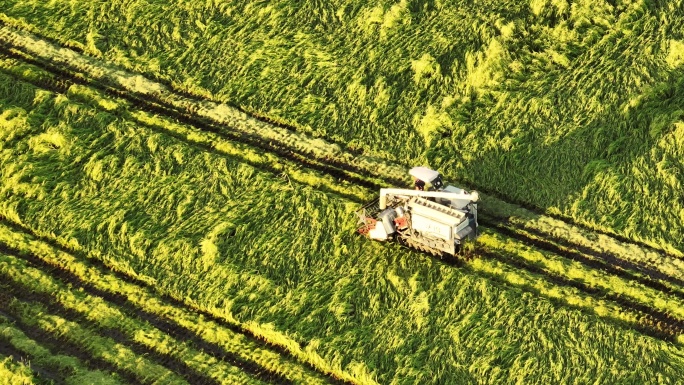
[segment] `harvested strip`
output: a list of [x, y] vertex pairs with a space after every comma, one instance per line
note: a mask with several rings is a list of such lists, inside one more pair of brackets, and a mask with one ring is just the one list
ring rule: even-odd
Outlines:
[[492, 230], [523, 243], [581, 263], [588, 267], [604, 271], [622, 278], [635, 281], [659, 291], [684, 299], [684, 281], [676, 278], [654, 269], [629, 262], [606, 253], [599, 253], [580, 247], [571, 250], [568, 245], [558, 244], [556, 240], [550, 239], [534, 230], [510, 227], [500, 223], [495, 223]]
[[55, 269], [61, 279], [76, 287], [81, 287], [90, 293], [103, 298], [122, 307], [125, 311], [180, 339], [186, 338], [192, 339], [196, 346], [204, 351], [254, 374], [262, 373], [264, 381], [288, 382], [288, 378], [294, 382], [312, 384], [330, 382], [324, 378], [282, 357], [282, 351], [273, 352], [260, 346], [241, 334], [239, 330], [207, 314], [203, 317], [176, 304], [168, 304], [149, 289], [124, 280], [102, 267], [96, 268], [87, 264], [62, 250], [55, 250], [53, 246], [34, 239], [29, 235], [9, 228], [0, 223], [0, 241], [7, 243], [4, 250], [29, 261], [44, 270]]
[[[583, 283], [571, 280], [545, 271], [541, 268], [528, 263], [520, 259], [516, 259], [504, 253], [481, 250], [478, 255], [484, 259], [509, 265], [520, 271], [510, 272], [504, 275], [507, 281], [517, 285], [525, 281], [525, 286], [539, 290], [540, 294], [549, 295], [553, 299], [561, 299], [568, 305], [575, 306], [579, 304], [581, 308], [595, 312], [599, 316], [608, 318], [650, 336], [672, 342], [684, 343], [684, 322], [660, 311], [603, 290], [591, 287]], [[524, 271], [544, 278], [546, 288], [540, 289], [538, 280], [531, 286], [526, 281], [530, 279], [520, 274]], [[565, 298], [558, 297], [559, 290], [567, 293]], [[598, 301], [599, 305], [592, 304], [593, 301]], [[572, 290], [568, 291], [568, 287], [579, 291]], [[595, 300], [597, 296], [601, 300]]]
[[15, 326], [11, 318], [0, 315], [0, 348], [4, 348], [0, 354], [13, 355], [16, 360], [20, 357], [30, 362], [30, 366], [38, 383], [53, 383], [58, 385], [66, 383], [75, 384], [89, 381], [105, 385], [123, 384], [118, 375], [90, 369], [81, 362], [78, 358], [57, 353], [56, 349], [61, 349], [61, 345], [56, 345], [49, 349], [45, 346], [45, 339], [39, 343], [29, 337]]
[[160, 366], [149, 362], [146, 358], [135, 355], [130, 349], [115, 342], [110, 338], [100, 336], [76, 323], [68, 321], [58, 316], [48, 313], [42, 305], [22, 302], [3, 293], [0, 297], [0, 305], [17, 320], [17, 324], [30, 338], [42, 341], [47, 340], [56, 346], [60, 346], [59, 352], [63, 352], [76, 357], [82, 361], [89, 362], [97, 369], [101, 369], [119, 374], [127, 382], [134, 384], [183, 384], [188, 383], [175, 374]]
[[[99, 331], [101, 335], [106, 335], [121, 344], [130, 347], [136, 354], [145, 356], [181, 375], [190, 383], [216, 384], [259, 383], [255, 381], [251, 381], [238, 369], [220, 362], [208, 355], [188, 346], [186, 342], [174, 340], [143, 322], [125, 316], [122, 312], [108, 304], [100, 298], [73, 291], [58, 283], [48, 275], [28, 266], [21, 260], [0, 254], [0, 275], [15, 284], [7, 291], [16, 298], [26, 301], [39, 301], [52, 313], [58, 314], [66, 319]], [[58, 293], [54, 298], [50, 293]]]
[[397, 180], [408, 181], [403, 167], [387, 164], [379, 160], [344, 152], [338, 146], [317, 138], [310, 138], [309, 136], [261, 121], [227, 104], [189, 98], [171, 90], [167, 86], [138, 74], [120, 69], [96, 59], [79, 54], [70, 49], [58, 47], [29, 33], [18, 31], [4, 25], [0, 27], [0, 40], [5, 46], [15, 48], [44, 62], [79, 75], [90, 81], [94, 81], [123, 92], [129, 93], [145, 100], [150, 100], [163, 107], [187, 113], [189, 118], [197, 122], [198, 118], [220, 124], [225, 132], [226, 127], [246, 135], [289, 148], [300, 154], [310, 156], [322, 161], [329, 165], [356, 172], [364, 172], [370, 175], [380, 174]]
[[465, 262], [463, 267], [500, 282], [532, 291], [562, 305], [576, 308], [591, 314], [595, 314], [622, 326], [630, 328], [650, 336], [667, 341], [684, 343], [684, 336], [668, 325], [662, 324], [657, 320], [653, 320], [638, 310], [623, 307], [614, 301], [593, 297], [596, 291], [575, 282], [565, 280], [561, 278], [548, 276], [542, 270], [526, 264], [519, 260], [511, 259], [505, 256], [480, 250], [473, 258]]
[[[325, 167], [319, 164], [261, 142], [254, 143], [242, 137], [234, 137], [223, 135], [218, 130], [203, 123], [195, 122], [174, 112], [159, 110], [137, 101], [131, 102], [119, 96], [110, 95], [71, 77], [59, 78], [39, 67], [27, 63], [28, 59], [24, 58], [14, 59], [20, 56], [6, 51], [0, 54], [0, 59], [4, 56], [6, 60], [0, 60], [0, 69], [18, 80], [58, 93], [66, 94], [71, 98], [137, 123], [154, 131], [171, 136], [203, 151], [238, 158], [243, 162], [276, 175], [285, 176], [293, 181], [314, 186], [318, 189], [358, 203], [368, 200], [376, 191], [378, 186]], [[166, 118], [163, 114], [170, 114], [177, 119]], [[372, 192], [363, 186], [373, 186]]]
[[657, 318], [666, 318], [670, 323], [681, 324], [684, 328], [684, 323], [678, 320], [684, 319], [684, 305], [680, 300], [672, 298], [665, 293], [643, 285], [637, 282], [624, 280], [620, 277], [603, 273], [599, 270], [589, 269], [577, 262], [570, 261], [554, 254], [543, 252], [535, 248], [524, 246], [495, 234], [484, 233], [480, 241], [487, 251], [502, 252], [511, 259], [517, 259], [529, 265], [540, 269], [546, 273], [567, 281], [573, 281], [590, 290], [595, 290], [605, 293], [603, 298], [618, 297], [623, 301], [631, 303], [648, 313], [657, 314]]

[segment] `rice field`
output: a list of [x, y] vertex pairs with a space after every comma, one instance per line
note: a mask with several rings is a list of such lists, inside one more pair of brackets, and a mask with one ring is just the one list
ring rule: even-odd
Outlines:
[[[435, 2], [360, 3], [315, 1], [298, 8], [290, 2], [203, 3], [177, 2], [172, 8], [157, 2], [5, 2], [0, 17], [0, 375], [16, 383], [205, 384], [247, 384], [678, 383], [684, 374], [684, 279], [677, 190], [680, 147], [676, 53], [662, 59], [671, 69], [667, 76], [635, 50], [676, 47], [678, 4], [607, 3], [589, 16], [583, 3], [482, 4], [459, 8]], [[480, 238], [466, 256], [443, 261], [391, 244], [374, 243], [357, 235], [353, 211], [384, 186], [410, 183], [403, 171], [409, 159], [442, 167], [447, 176], [484, 189]], [[645, 177], [654, 188], [640, 218], [625, 218], [597, 210], [628, 210], [644, 203], [631, 195]], [[622, 140], [624, 146], [608, 146], [609, 156], [630, 158], [612, 168], [590, 160], [605, 140]], [[609, 193], [566, 195], [570, 188], [591, 187], [586, 180], [597, 180], [610, 173]], [[625, 140], [619, 134], [650, 123], [647, 141], [636, 133]], [[584, 142], [584, 134], [597, 142], [572, 152], [568, 146]], [[644, 76], [640, 86], [631, 83], [624, 71]], [[556, 94], [554, 113], [539, 107]], [[633, 157], [631, 151], [647, 148], [651, 156]], [[601, 54], [611, 50], [631, 65]], [[576, 126], [553, 123], [556, 115]], [[621, 103], [637, 94], [625, 112]], [[345, 49], [362, 41], [355, 53]], [[568, 88], [551, 85], [560, 78]], [[470, 20], [453, 26], [448, 20]], [[662, 13], [661, 23], [648, 22]], [[674, 201], [663, 209], [669, 193]]]
[[681, 1], [651, 2], [640, 0], [614, 2], [552, 1], [504, 2], [328, 1], [312, 1], [303, 6], [291, 1], [263, 2], [178, 1], [46, 2], [35, 0], [8, 0], [3, 3], [2, 20], [56, 40], [61, 43], [172, 85], [175, 89], [237, 106], [244, 110], [338, 144], [351, 151], [377, 156], [408, 166], [414, 160], [433, 165], [451, 178], [599, 230], [673, 252], [682, 249], [681, 224], [684, 208], [681, 201], [682, 159], [681, 85], [684, 48], [682, 35], [684, 15]]

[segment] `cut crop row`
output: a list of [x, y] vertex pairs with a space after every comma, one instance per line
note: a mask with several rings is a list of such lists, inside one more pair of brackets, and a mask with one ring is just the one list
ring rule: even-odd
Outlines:
[[[149, 85], [146, 89], [138, 89], [121, 80], [122, 76], [124, 78], [132, 76], [112, 69], [103, 64], [97, 64], [97, 62], [89, 58], [71, 59], [65, 57], [57, 51], [53, 51], [53, 56], [62, 57], [60, 60], [75, 68], [83, 70], [91, 76], [96, 76], [92, 79], [100, 79], [97, 81], [102, 81], [109, 85], [104, 88], [120, 96], [131, 98], [132, 94], [124, 92], [123, 95], [120, 90], [123, 89], [130, 92], [136, 93], [143, 92], [143, 94], [157, 99], [157, 109], [160, 104], [168, 103], [171, 109], [163, 110], [166, 114], [170, 114], [183, 117], [183, 119], [196, 125], [200, 125], [206, 130], [208, 129], [215, 134], [225, 133], [225, 130], [221, 128], [222, 123], [225, 127], [226, 122], [235, 122], [226, 115], [217, 115], [213, 113], [204, 114], [200, 113], [198, 109], [187, 107], [198, 103], [189, 99], [179, 102], [176, 100], [183, 100], [183, 97], [176, 95], [171, 91], [159, 84], [154, 82], [148, 81]], [[24, 36], [24, 40], [15, 33], [13, 36], [7, 29], [6, 34], [10, 33], [8, 39], [24, 41], [18, 45], [31, 52], [30, 46], [36, 42], [29, 37]], [[329, 164], [336, 155], [337, 150], [330, 149], [325, 156], [325, 151], [317, 155], [319, 157], [323, 156], [323, 161]], [[485, 197], [485, 204], [491, 206], [502, 207], [507, 205], [492, 197]], [[402, 179], [397, 171], [390, 174], [395, 176], [390, 178], [384, 177], [383, 180], [388, 183], [401, 183]], [[309, 165], [309, 167], [313, 167], [319, 170], [324, 170], [335, 175], [342, 176], [335, 169], [329, 168], [327, 169], [320, 164], [316, 165]], [[643, 253], [655, 254], [655, 258], [659, 261], [666, 259], [672, 260], [674, 258], [663, 255], [658, 255], [658, 253], [644, 249]], [[100, 68], [105, 68], [105, 74], [108, 70], [110, 75], [93, 75], [93, 66]], [[232, 128], [242, 129], [245, 124], [245, 120], [240, 120], [236, 123], [230, 124]], [[574, 234], [570, 234], [559, 240], [565, 244], [569, 244], [568, 239], [575, 239]], [[159, 90], [163, 90], [163, 95], [147, 95], [150, 89]], [[353, 168], [351, 164], [337, 162], [335, 167], [341, 167], [344, 169], [351, 167]], [[143, 103], [139, 98], [133, 97], [137, 105], [145, 105], [150, 106], [150, 103]], [[546, 216], [540, 216], [528, 211], [524, 210], [528, 216], [534, 215], [539, 219], [544, 220]], [[583, 230], [574, 226], [569, 226], [572, 232], [578, 232]], [[219, 127], [211, 124], [207, 122], [207, 118], [218, 123]], [[274, 148], [270, 148], [271, 152], [274, 150], [281, 155], [285, 155], [283, 152]], [[534, 221], [528, 220], [524, 225], [529, 227]], [[279, 141], [280, 145], [287, 143], [295, 143], [292, 141]], [[41, 54], [43, 59], [50, 57], [50, 54]], [[380, 165], [385, 163], [375, 160], [375, 164]], [[197, 114], [206, 120], [197, 120]], [[360, 182], [366, 184], [368, 183], [361, 180], [355, 180], [356, 183]], [[263, 129], [257, 136], [265, 135]], [[51, 66], [48, 62], [43, 62], [43, 65]], [[52, 69], [64, 72], [64, 68], [58, 69]], [[363, 172], [362, 168], [354, 171], [357, 172]], [[300, 162], [306, 159], [299, 157]], [[184, 108], [189, 112], [182, 112]], [[92, 83], [93, 80], [85, 79]], [[372, 184], [368, 186], [378, 187]], [[675, 262], [682, 262], [675, 259]], [[384, 170], [384, 166], [379, 169]], [[32, 53], [36, 54], [35, 49]], [[562, 223], [567, 227], [569, 225]], [[351, 177], [353, 182], [354, 177]], [[647, 258], [653, 258], [653, 256]]]
[[[317, 377], [280, 357], [285, 351], [253, 340], [240, 334], [242, 330], [198, 309], [188, 309], [186, 305], [169, 298], [163, 299], [141, 282], [109, 271], [92, 260], [86, 261], [75, 257], [64, 248], [51, 242], [47, 243], [25, 233], [17, 232], [17, 226], [10, 228], [0, 224], [0, 241], [2, 250], [15, 256], [53, 275], [73, 287], [90, 294], [82, 296], [99, 303], [99, 297], [112, 304], [100, 303], [99, 307], [116, 306], [109, 312], [120, 318], [117, 322], [102, 320], [107, 325], [127, 328], [124, 332], [129, 340], [138, 336], [133, 330], [144, 330], [155, 327], [144, 335], [149, 338], [160, 331], [168, 335], [158, 335], [159, 342], [151, 346], [179, 346], [189, 343], [197, 349], [201, 349], [203, 353], [191, 353], [192, 357], [206, 353], [219, 362], [225, 361], [266, 382], [285, 383], [292, 381], [299, 383], [325, 383], [324, 378]], [[71, 306], [84, 306], [87, 301], [83, 298], [72, 300]], [[181, 354], [180, 348], [177, 352], [167, 351], [160, 354]], [[33, 287], [32, 291], [46, 291], [40, 287]], [[169, 336], [182, 342], [168, 342]], [[42, 280], [50, 280], [50, 276], [44, 276]], [[41, 286], [45, 288], [51, 286], [45, 283]], [[230, 374], [231, 370], [224, 370], [225, 374]], [[194, 357], [186, 362], [195, 362]], [[57, 289], [45, 293], [61, 291]], [[212, 362], [210, 358], [203, 362]]]
[[174, 339], [148, 324], [128, 315], [120, 309], [107, 303], [102, 298], [74, 291], [45, 273], [30, 267], [21, 260], [6, 255], [0, 255], [0, 274], [7, 284], [6, 293], [25, 302], [37, 301], [49, 311], [96, 332], [100, 335], [110, 338], [120, 345], [129, 347], [137, 356], [145, 356], [150, 360], [178, 374], [191, 384], [206, 384], [261, 383], [256, 381], [250, 381], [240, 369], [215, 359], [195, 348], [187, 341]]
[[513, 255], [517, 255], [517, 259], [530, 263], [556, 275], [572, 280], [577, 280], [595, 288], [601, 288], [609, 292], [634, 299], [652, 308], [669, 313], [675, 318], [684, 319], [684, 307], [681, 296], [654, 288], [627, 277], [622, 277], [618, 274], [607, 273], [600, 269], [596, 269], [583, 263], [564, 258], [559, 255], [540, 250], [536, 245], [525, 245], [494, 233], [485, 233], [480, 240], [479, 244], [487, 251], [498, 249], [503, 250]]
[[[69, 95], [54, 95], [11, 80], [12, 90], [1, 87], [5, 126], [12, 136], [3, 143], [0, 169], [7, 176], [2, 185], [2, 214], [25, 231], [65, 247], [82, 262], [89, 257], [190, 305], [277, 342], [308, 361], [347, 375], [358, 383], [405, 381], [431, 383], [475, 382], [477, 378], [542, 383], [592, 380], [604, 373], [636, 373], [637, 382], [658, 374], [671, 379], [681, 372], [681, 361], [666, 343], [642, 335], [600, 313], [602, 303], [619, 316], [620, 306], [554, 286], [545, 279], [496, 261], [472, 260], [473, 268], [458, 269], [390, 245], [373, 243], [356, 235], [352, 211], [356, 204], [300, 183], [285, 180], [246, 165], [235, 159], [193, 148], [185, 143], [70, 99]], [[567, 360], [561, 371], [548, 372], [549, 364]], [[564, 300], [576, 301], [582, 299], [582, 312]], [[491, 276], [501, 270], [510, 283]], [[532, 286], [517, 285], [521, 279]], [[39, 255], [43, 246], [30, 253]], [[529, 352], [523, 357], [513, 352]]]
[[[255, 335], [266, 339], [274, 343], [269, 348], [279, 345], [283, 346], [287, 346], [290, 353], [302, 359], [306, 362], [308, 361], [310, 366], [314, 361], [316, 366], [323, 365], [329, 365], [313, 354], [301, 351], [297, 345], [292, 345], [290, 341], [278, 334], [271, 331], [248, 325], [243, 325], [239, 328], [245, 333]], [[338, 372], [337, 377], [344, 378], [348, 381], [352, 378], [342, 372]], [[119, 268], [128, 273], [131, 273], [131, 269], [124, 265], [119, 265]], [[338, 369], [331, 368], [323, 370], [329, 372], [334, 372]], [[305, 173], [300, 173], [300, 175], [304, 176], [308, 175]], [[331, 377], [328, 377], [334, 382], [336, 380]], [[278, 365], [272, 365], [272, 367], [278, 368]], [[9, 213], [10, 218], [14, 216]], [[167, 137], [162, 140], [167, 140], [168, 136]], [[158, 138], [161, 136], [154, 135]], [[148, 285], [151, 281], [147, 281]], [[227, 323], [223, 322], [223, 326]], [[289, 370], [286, 365], [286, 370]], [[234, 325], [238, 323], [235, 321]]]
[[192, 118], [190, 114], [162, 108], [156, 104], [146, 102], [122, 92], [105, 87], [93, 88], [97, 86], [72, 75], [58, 71], [56, 75], [36, 66], [40, 64], [17, 53], [0, 48], [1, 55], [4, 59], [0, 65], [11, 76], [52, 92], [66, 94], [76, 100], [137, 123], [153, 130], [179, 139], [196, 148], [239, 159], [246, 163], [277, 175], [311, 185], [360, 203], [368, 199], [367, 188], [372, 186], [375, 191], [379, 185], [350, 175], [307, 158], [273, 144], [223, 132], [213, 124]]
[[0, 316], [0, 354], [10, 356], [16, 361], [29, 363], [34, 381], [38, 384], [46, 384], [53, 383], [59, 385], [63, 384], [94, 383], [110, 385], [124, 384], [123, 379], [116, 373], [107, 373], [100, 369], [96, 369], [96, 364], [89, 360], [82, 360], [73, 355], [66, 355], [62, 352], [64, 348], [61, 343], [30, 327], [28, 331], [29, 336], [17, 327], [15, 318], [3, 312]]
[[[174, 121], [162, 120], [150, 114], [140, 111], [128, 113], [125, 102], [120, 100], [121, 105], [112, 104], [111, 99], [107, 100], [97, 99], [98, 92], [71, 84], [71, 88], [61, 90], [68, 92], [69, 96], [81, 101], [107, 106], [105, 110], [140, 123], [153, 130], [175, 137], [181, 138], [190, 144], [196, 144], [205, 152], [209, 146], [216, 153], [226, 156], [235, 157], [279, 175], [286, 175], [288, 179], [314, 184], [318, 186], [328, 185], [335, 194], [345, 196], [345, 190], [352, 194], [358, 194], [358, 189], [337, 185], [331, 180], [314, 175], [307, 171], [288, 166], [275, 170], [271, 166], [282, 167], [283, 160], [276, 159], [268, 153], [261, 154], [246, 146], [213, 138], [211, 133], [200, 136]], [[271, 376], [276, 372], [281, 372], [293, 375], [301, 381], [311, 381], [311, 379], [303, 380], [302, 373], [290, 372], [294, 367], [289, 367], [281, 362], [273, 356], [265, 355], [270, 370], [266, 370], [265, 377]], [[208, 346], [205, 341], [196, 341], [205, 349], [213, 351], [217, 354], [229, 359], [232, 355], [214, 346]], [[254, 337], [252, 332], [230, 325], [218, 318], [210, 316], [217, 324]], [[37, 74], [29, 68], [16, 68], [6, 62], [10, 67], [20, 71], [25, 74]], [[270, 345], [266, 348], [276, 350], [281, 354], [290, 354], [285, 350], [275, 345]], [[188, 339], [188, 330], [180, 327], [179, 334]], [[261, 350], [258, 348], [252, 347], [240, 353], [244, 354]], [[156, 320], [157, 323], [165, 324], [172, 329], [174, 325], [168, 321]], [[238, 358], [238, 363], [250, 367], [250, 362], [243, 362]], [[179, 306], [188, 306], [175, 299], [174, 303]], [[194, 325], [196, 321], [186, 323], [186, 325]], [[252, 370], [262, 372], [258, 367]], [[332, 383], [337, 380], [331, 378]]]
[[141, 104], [154, 111], [169, 114], [213, 132], [227, 137], [263, 147], [284, 157], [290, 157], [314, 167], [326, 169], [328, 173], [339, 174], [360, 184], [373, 185], [375, 177], [365, 176], [380, 173], [384, 179], [393, 178], [395, 182], [408, 180], [402, 168], [362, 156], [356, 156], [341, 151], [339, 147], [322, 140], [265, 123], [225, 104], [188, 98], [169, 89], [165, 86], [142, 76], [125, 71], [86, 56], [74, 55], [73, 51], [51, 45], [30, 34], [14, 30], [6, 26], [0, 20], [0, 45], [6, 50], [14, 50], [28, 56], [50, 70], [87, 82], [118, 96], [123, 97], [136, 104]]
[[612, 275], [618, 276], [623, 279], [629, 280], [684, 300], [684, 281], [663, 272], [668, 266], [660, 266], [659, 270], [642, 265], [638, 265], [630, 261], [617, 258], [611, 254], [595, 252], [587, 248], [578, 247], [573, 249], [555, 239], [549, 239], [538, 231], [510, 226], [501, 222], [492, 222], [483, 219], [482, 223], [491, 224], [490, 229], [508, 238], [515, 239], [523, 244], [561, 256], [569, 260], [578, 262], [590, 269], [596, 269]]
[[[87, 101], [89, 97], [90, 98], [94, 98], [96, 100], [103, 100], [103, 96], [92, 93], [95, 92], [86, 88], [80, 89], [77, 88], [70, 92], [70, 95], [75, 96], [81, 95], [81, 100]], [[183, 132], [183, 126], [174, 125], [170, 122], [165, 123], [167, 124], [162, 125], [158, 125], [158, 127], [165, 127], [169, 131], [174, 130], [174, 132]], [[576, 259], [577, 254], [570, 251], [562, 252], [562, 250], [556, 248], [554, 251], [556, 253], [560, 253], [572, 259]], [[663, 289], [657, 285], [657, 282], [653, 282], [647, 279], [636, 279], [644, 284], [653, 286], [657, 289]], [[534, 242], [534, 238], [527, 236], [522, 235], [517, 238], [522, 242], [528, 241], [531, 243], [540, 243], [538, 242]], [[614, 274], [618, 273], [619, 276], [620, 271], [616, 270], [614, 267], [607, 265], [601, 267]], [[197, 141], [208, 140], [203, 138], [203, 137], [196, 134], [192, 136], [193, 140]], [[117, 106], [116, 109], [118, 110], [122, 110], [121, 106]], [[499, 231], [506, 228], [498, 226]], [[145, 118], [148, 122], [154, 118]], [[547, 240], [541, 243], [550, 244]], [[630, 277], [627, 277], [633, 279], [636, 277], [627, 275]], [[128, 116], [132, 115], [141, 116], [134, 113]], [[209, 143], [217, 143], [216, 141], [212, 141]], [[651, 304], [647, 306], [653, 306], [653, 302]], [[511, 235], [513, 234], [505, 233]], [[73, 87], [69, 90], [73, 89]], [[171, 124], [171, 128], [169, 128]], [[187, 133], [187, 131], [184, 132]], [[211, 138], [208, 139], [211, 140]], [[482, 221], [485, 222], [485, 220]]]

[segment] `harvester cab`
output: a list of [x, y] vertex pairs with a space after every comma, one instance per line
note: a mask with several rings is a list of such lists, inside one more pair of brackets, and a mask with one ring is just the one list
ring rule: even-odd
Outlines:
[[409, 174], [414, 178], [414, 185], [417, 190], [427, 191], [432, 190], [440, 190], [443, 186], [441, 175], [436, 171], [422, 166], [420, 167], [415, 167], [409, 170]]
[[408, 171], [414, 180], [415, 189], [381, 188], [379, 198], [365, 205], [356, 212], [359, 218], [358, 232], [372, 239], [382, 241], [392, 241], [439, 256], [457, 254], [463, 243], [477, 237], [477, 203], [480, 197], [476, 191], [468, 191], [451, 185], [444, 187], [440, 173], [425, 167], [415, 167]]

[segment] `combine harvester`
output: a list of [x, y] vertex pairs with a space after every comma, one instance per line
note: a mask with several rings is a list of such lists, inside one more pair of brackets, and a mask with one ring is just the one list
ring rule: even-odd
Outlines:
[[446, 255], [456, 256], [465, 241], [477, 237], [477, 203], [480, 197], [476, 191], [468, 192], [463, 189], [452, 186], [444, 187], [439, 172], [424, 167], [414, 167], [408, 172], [415, 180], [415, 189], [381, 188], [379, 198], [367, 204], [355, 212], [359, 217], [359, 226], [358, 231], [371, 239], [382, 241], [395, 241], [401, 244], [442, 257]]

